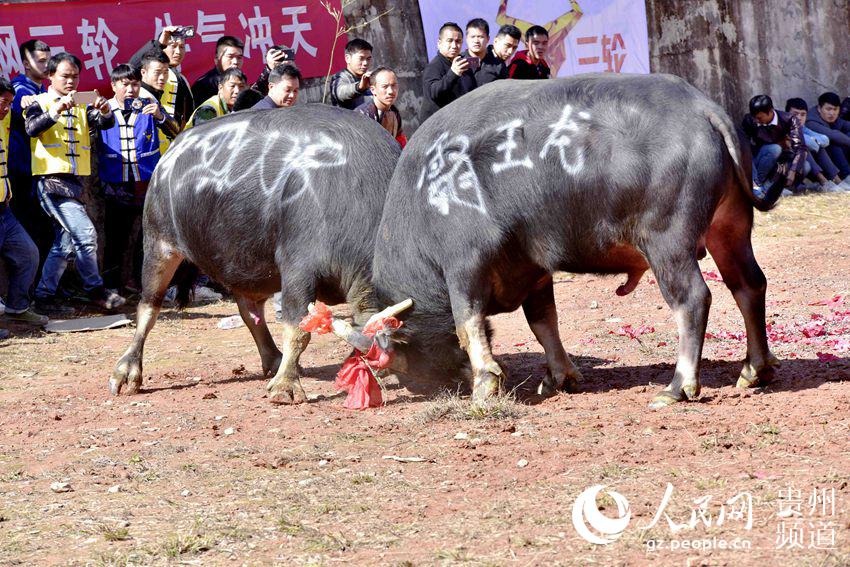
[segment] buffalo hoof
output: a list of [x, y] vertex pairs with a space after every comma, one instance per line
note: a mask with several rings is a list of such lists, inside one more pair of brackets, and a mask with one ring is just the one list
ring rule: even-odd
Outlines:
[[668, 390], [663, 390], [657, 394], [649, 405], [649, 409], [655, 410], [663, 408], [668, 406], [673, 405], [686, 399], [683, 393], [678, 395], [675, 393]]
[[307, 397], [302, 387], [298, 378], [288, 379], [274, 377], [267, 386], [270, 402], [277, 405], [282, 405], [299, 404], [307, 401]]
[[492, 362], [477, 372], [474, 379], [474, 384], [472, 398], [473, 403], [483, 403], [500, 393], [505, 379], [505, 375], [497, 363]]
[[698, 399], [700, 395], [701, 389], [701, 385], [698, 383], [688, 383], [683, 386], [682, 389], [684, 395], [687, 400], [694, 401]]
[[142, 368], [140, 362], [122, 358], [117, 364], [112, 376], [109, 381], [109, 390], [112, 395], [119, 395], [126, 385], [125, 393], [130, 395], [138, 393], [142, 384]]
[[275, 376], [279, 369], [282, 359], [282, 354], [277, 354], [276, 356], [262, 359], [262, 366], [263, 372], [265, 376]]
[[547, 374], [543, 380], [539, 385], [537, 390], [537, 394], [546, 397], [552, 397], [562, 390], [571, 393], [577, 393], [579, 390], [579, 384], [582, 380], [583, 376], [577, 368], [562, 376], [559, 380], [552, 377], [551, 372], [547, 370]]
[[747, 360], [745, 362], [736, 384], [737, 388], [754, 388], [769, 385], [775, 378], [776, 370], [780, 365], [779, 360], [771, 354], [769, 359], [761, 368], [757, 368]]

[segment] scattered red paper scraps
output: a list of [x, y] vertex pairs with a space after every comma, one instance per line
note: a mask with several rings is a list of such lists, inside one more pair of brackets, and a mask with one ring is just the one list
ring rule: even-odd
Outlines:
[[827, 353], [817, 352], [816, 354], [818, 358], [819, 362], [827, 362], [840, 361], [839, 357], [831, 353]]
[[722, 329], [714, 332], [708, 331], [705, 336], [708, 339], [728, 340], [743, 341], [746, 337], [745, 331], [741, 331], [731, 332]]
[[832, 299], [826, 299], [815, 302], [807, 305], [814, 306], [827, 306], [832, 307], [842, 305], [845, 303], [843, 296], [839, 295], [835, 295]]
[[723, 282], [722, 276], [720, 276], [715, 270], [708, 271], [702, 271], [703, 276], [706, 281], [710, 281]]
[[822, 336], [826, 334], [826, 330], [824, 325], [819, 323], [813, 320], [812, 322], [799, 326], [801, 332], [805, 337], [809, 338]]
[[642, 325], [634, 329], [631, 325], [628, 324], [608, 333], [622, 336], [626, 336], [633, 340], [638, 340], [639, 337], [645, 334], [655, 333], [654, 327], [645, 325]]

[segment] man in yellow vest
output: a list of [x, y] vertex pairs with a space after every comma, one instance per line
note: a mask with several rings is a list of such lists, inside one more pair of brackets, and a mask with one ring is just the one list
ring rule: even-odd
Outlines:
[[[36, 275], [39, 257], [38, 250], [31, 238], [15, 217], [9, 205], [12, 194], [11, 184], [9, 178], [9, 154], [10, 124], [12, 115], [10, 111], [15, 95], [15, 89], [7, 79], [0, 75], [0, 257], [5, 259], [9, 278], [8, 291], [4, 308], [6, 318], [13, 321], [37, 325], [43, 325], [48, 322], [48, 318], [31, 310], [28, 294]], [[0, 328], [0, 339], [8, 335], [8, 331]]]
[[28, 107], [25, 114], [25, 130], [31, 138], [32, 167], [41, 206], [54, 222], [56, 237], [44, 265], [41, 278], [35, 292], [37, 309], [48, 311], [62, 311], [66, 308], [56, 297], [60, 279], [64, 272], [69, 258], [76, 257], [76, 267], [83, 281], [83, 287], [91, 303], [105, 310], [112, 310], [124, 304], [126, 300], [118, 294], [106, 290], [97, 264], [97, 234], [82, 202], [83, 179], [91, 174], [91, 150], [90, 127], [99, 130], [111, 128], [116, 120], [107, 100], [98, 94], [92, 105], [78, 104], [75, 99], [81, 65], [76, 56], [63, 52], [52, 56], [48, 63], [49, 91], [36, 97], [36, 102]]
[[246, 88], [247, 80], [243, 72], [236, 68], [230, 68], [223, 72], [220, 77], [218, 93], [199, 105], [186, 127], [187, 129], [193, 126], [230, 113], [240, 92]]

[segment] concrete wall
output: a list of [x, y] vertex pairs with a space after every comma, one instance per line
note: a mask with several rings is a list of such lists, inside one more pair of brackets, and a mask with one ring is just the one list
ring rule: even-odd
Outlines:
[[850, 94], [850, 74], [848, 67], [850, 48], [850, 0], [646, 0], [650, 42], [651, 67], [653, 71], [671, 73], [684, 77], [726, 108], [736, 121], [741, 118], [751, 97], [760, 93], [769, 93], [778, 107], [788, 98], [799, 95], [814, 105], [819, 94], [828, 90], [836, 91], [843, 97]]

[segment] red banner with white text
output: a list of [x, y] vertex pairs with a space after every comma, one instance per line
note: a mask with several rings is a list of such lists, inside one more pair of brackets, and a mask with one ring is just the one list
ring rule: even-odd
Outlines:
[[[295, 51], [295, 62], [305, 77], [325, 76], [330, 65], [334, 72], [344, 67], [344, 48], [347, 38], [341, 36], [331, 54], [338, 25], [319, 0], [258, 0], [239, 2], [228, 0], [179, 1], [143, 0], [81, 0], [77, 1], [12, 4], [0, 4], [0, 74], [10, 78], [24, 71], [18, 45], [32, 38], [41, 39], [50, 45], [52, 52], [67, 51], [79, 57], [82, 62], [80, 90], [98, 88], [109, 94], [109, 72], [116, 65], [127, 62], [145, 42], [158, 37], [162, 28], [171, 25], [191, 25], [196, 27], [196, 36], [187, 40], [187, 53], [180, 70], [192, 83], [214, 65], [215, 43], [224, 34], [240, 38], [245, 44], [243, 69], [252, 83], [263, 69], [265, 50], [274, 45], [285, 45]], [[330, 6], [338, 11], [342, 0], [330, 0]]]

